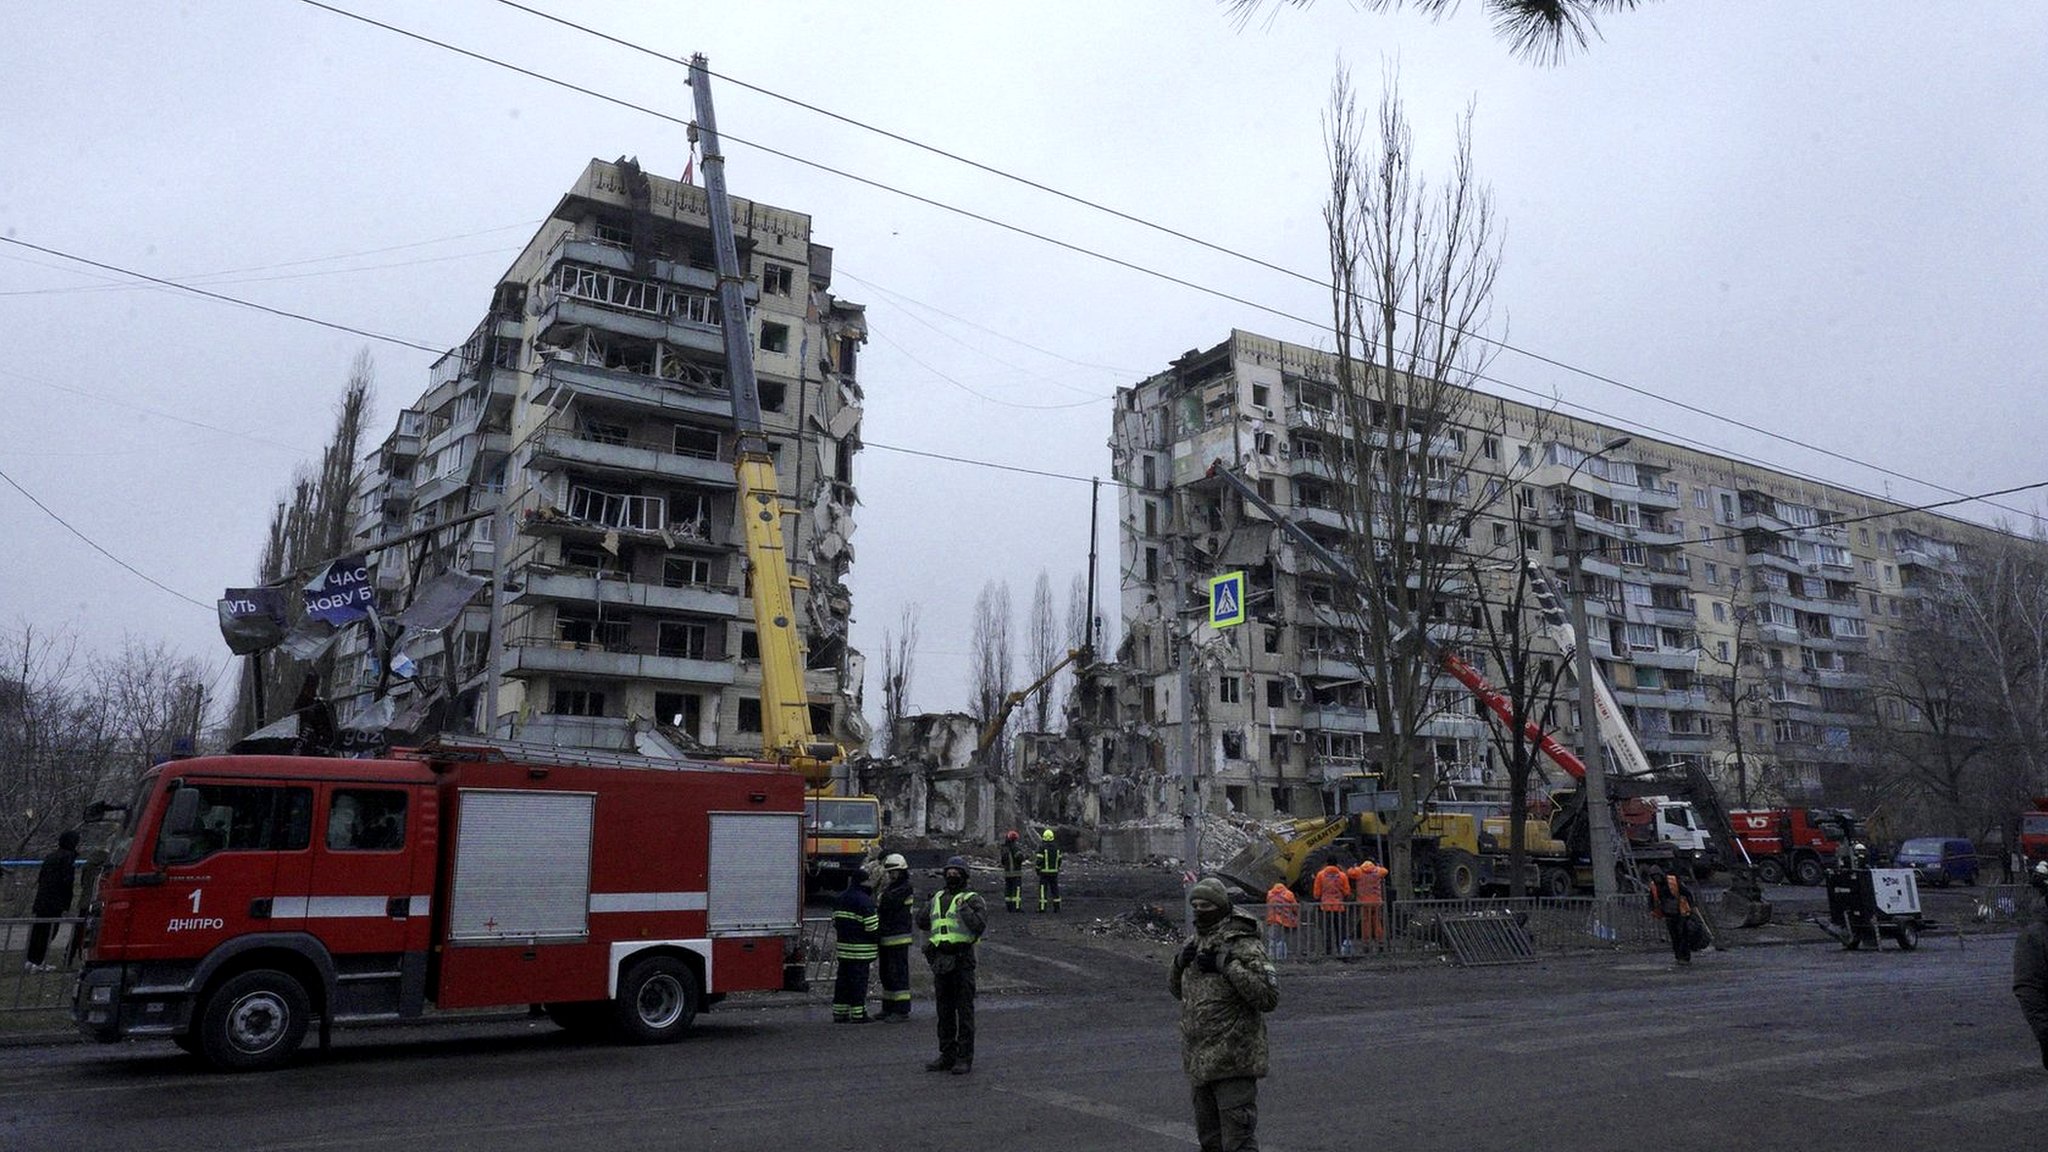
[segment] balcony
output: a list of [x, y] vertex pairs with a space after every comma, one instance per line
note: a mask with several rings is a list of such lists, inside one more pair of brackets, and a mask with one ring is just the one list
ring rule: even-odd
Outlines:
[[611, 405], [642, 414], [689, 417], [730, 427], [733, 415], [731, 394], [695, 385], [671, 382], [637, 372], [581, 364], [568, 359], [547, 359], [536, 374], [531, 399], [535, 404], [554, 405], [567, 394], [599, 398]]
[[1696, 731], [1661, 731], [1640, 733], [1638, 738], [1645, 751], [1675, 754], [1697, 753], [1705, 750], [1712, 740], [1711, 733]]
[[735, 683], [735, 665], [729, 662], [666, 656], [619, 647], [525, 638], [512, 641], [506, 649], [504, 675], [525, 677], [555, 675], [602, 679], [653, 680], [720, 685]]
[[634, 751], [632, 722], [625, 718], [538, 714], [516, 725], [514, 737], [521, 740], [539, 742], [561, 747], [616, 751]]
[[1302, 711], [1302, 727], [1310, 730], [1358, 734], [1379, 732], [1378, 716], [1371, 709], [1334, 705], [1309, 705]]
[[1362, 675], [1360, 667], [1352, 656], [1311, 650], [1303, 654], [1300, 664], [1300, 673], [1305, 676], [1324, 679], [1359, 679]]
[[673, 448], [632, 441], [620, 443], [591, 439], [563, 431], [547, 431], [533, 438], [534, 462], [540, 468], [571, 466], [638, 477], [655, 476], [667, 480], [730, 489], [737, 484], [731, 463], [676, 453]]
[[1622, 659], [1637, 666], [1690, 670], [1696, 667], [1699, 657], [1697, 649], [1688, 648], [1684, 649], [1631, 649]]
[[713, 355], [723, 355], [723, 338], [717, 324], [696, 320], [674, 320], [633, 309], [617, 308], [556, 291], [544, 291], [537, 322], [538, 329], [544, 334], [558, 328], [586, 327], [651, 341], [664, 340], [674, 345]]
[[734, 588], [703, 585], [668, 586], [663, 584], [633, 581], [624, 574], [611, 572], [600, 574], [593, 570], [566, 570], [544, 571], [531, 567], [522, 574], [523, 586], [513, 597], [513, 602], [553, 602], [598, 603], [658, 611], [735, 618], [742, 612], [742, 601]]

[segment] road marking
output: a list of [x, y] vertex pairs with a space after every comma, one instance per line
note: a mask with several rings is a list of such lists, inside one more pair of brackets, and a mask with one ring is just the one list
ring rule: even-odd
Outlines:
[[1544, 1036], [1498, 1044], [1498, 1050], [1506, 1053], [1529, 1054], [1568, 1048], [1583, 1050], [1589, 1046], [1615, 1041], [1645, 1040], [1682, 1035], [1699, 1035], [1702, 1030], [1696, 1021], [1675, 1024], [1619, 1029], [1609, 1029]]
[[1050, 1088], [1029, 1088], [1006, 1085], [996, 1089], [1002, 1092], [1018, 1095], [1060, 1108], [1116, 1123], [1188, 1144], [1199, 1146], [1198, 1136], [1191, 1123], [1168, 1120], [1120, 1105]]
[[1788, 1070], [1854, 1059], [1861, 1061], [1870, 1057], [1924, 1049], [1924, 1046], [1890, 1042], [1857, 1045], [1853, 1051], [1833, 1048], [1822, 1048], [1791, 1052], [1781, 1052], [1744, 1061], [1701, 1068], [1671, 1070], [1667, 1075], [1687, 1079], [1720, 1082], [1739, 1080], [1758, 1072]]
[[1946, 1063], [1938, 1072], [1938, 1079], [1925, 1067], [1908, 1067], [1835, 1081], [1823, 1081], [1787, 1086], [1785, 1090], [1795, 1095], [1820, 1100], [1857, 1099], [1932, 1086], [1937, 1083], [1945, 1089], [1952, 1088], [1960, 1081], [1978, 1078], [2011, 1071], [2012, 1061], [1961, 1068]]
[[1923, 1114], [1969, 1119], [1986, 1119], [2039, 1112], [2048, 1109], [2048, 1092], [2036, 1085], [2030, 1087], [1956, 1102], [1923, 1110]]
[[983, 941], [978, 945], [982, 950], [1024, 959], [1034, 963], [1056, 968], [1084, 976], [1094, 976], [1098, 974], [1085, 967], [1069, 962], [1046, 957], [1010, 946]]

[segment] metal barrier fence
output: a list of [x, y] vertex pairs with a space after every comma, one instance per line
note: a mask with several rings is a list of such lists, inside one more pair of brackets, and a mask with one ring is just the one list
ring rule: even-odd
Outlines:
[[2041, 899], [2026, 883], [1986, 885], [1979, 894], [1974, 917], [1980, 924], [2009, 924], [2029, 918], [2040, 905]]
[[1540, 897], [1402, 901], [1378, 905], [1348, 903], [1332, 913], [1309, 901], [1292, 907], [1296, 925], [1273, 924], [1265, 904], [1239, 904], [1237, 908], [1262, 923], [1268, 950], [1275, 960], [1286, 962], [1438, 955], [1447, 953], [1445, 924], [1510, 916], [1523, 926], [1538, 953], [1558, 955], [1600, 949], [1661, 947], [1669, 939], [1661, 922], [1650, 916], [1646, 899], [1632, 895], [1601, 901], [1591, 897], [1555, 898]]
[[[42, 918], [16, 917], [0, 919], [0, 1013], [49, 1011], [68, 1008], [83, 943], [86, 919], [77, 917]], [[48, 931], [42, 965], [31, 966], [26, 954], [33, 935], [40, 926]]]
[[822, 991], [829, 998], [836, 975], [836, 941], [832, 917], [807, 917], [802, 922], [802, 942], [806, 959], [806, 977], [810, 992]]

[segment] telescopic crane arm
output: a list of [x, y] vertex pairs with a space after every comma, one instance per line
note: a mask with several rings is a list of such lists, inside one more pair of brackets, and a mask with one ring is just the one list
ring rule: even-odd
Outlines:
[[735, 427], [736, 517], [742, 524], [762, 673], [761, 705], [764, 755], [796, 766], [813, 785], [824, 784], [845, 753], [834, 744], [817, 742], [811, 725], [802, 642], [796, 627], [795, 590], [804, 584], [792, 577], [784, 543], [783, 512], [775, 466], [763, 425], [744, 296], [745, 272], [739, 262], [705, 57], [701, 53], [691, 58], [690, 75], [703, 153], [703, 170], [717, 270], [721, 323]]

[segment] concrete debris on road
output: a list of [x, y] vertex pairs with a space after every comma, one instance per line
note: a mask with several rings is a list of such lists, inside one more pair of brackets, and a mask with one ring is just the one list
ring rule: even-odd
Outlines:
[[1127, 939], [1162, 941], [1177, 941], [1181, 934], [1179, 922], [1161, 906], [1154, 904], [1142, 904], [1132, 910], [1104, 919], [1095, 919], [1085, 929], [1091, 934], [1100, 936], [1104, 935]]

